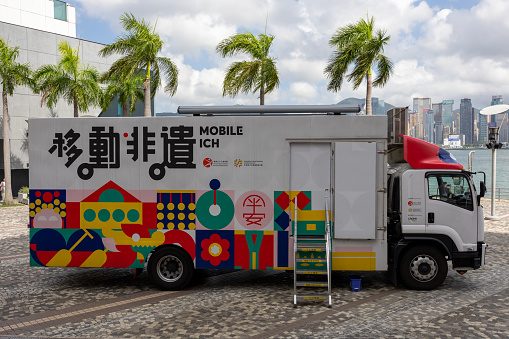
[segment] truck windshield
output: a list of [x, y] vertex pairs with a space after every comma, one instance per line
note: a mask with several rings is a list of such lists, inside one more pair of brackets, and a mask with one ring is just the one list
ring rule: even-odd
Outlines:
[[472, 193], [470, 187], [468, 178], [464, 175], [452, 174], [428, 174], [428, 191], [429, 199], [439, 200], [468, 210], [473, 210], [473, 206]]

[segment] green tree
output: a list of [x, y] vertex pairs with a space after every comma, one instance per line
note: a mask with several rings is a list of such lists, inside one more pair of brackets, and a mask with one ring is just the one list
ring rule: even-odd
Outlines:
[[176, 93], [178, 82], [178, 70], [176, 66], [169, 58], [157, 56], [164, 44], [159, 35], [155, 31], [155, 24], [153, 28], [145, 19], [138, 20], [131, 14], [125, 13], [119, 18], [123, 27], [127, 32], [123, 35], [117, 38], [116, 42], [103, 48], [98, 55], [105, 57], [114, 54], [124, 55], [121, 58], [114, 62], [106, 74], [106, 77], [128, 78], [142, 71], [146, 72], [145, 80], [143, 84], [144, 96], [144, 116], [151, 116], [151, 104], [150, 100], [161, 85], [161, 77], [163, 76], [167, 83], [163, 90], [172, 96]]
[[0, 79], [2, 86], [3, 116], [3, 153], [5, 184], [5, 191], [4, 204], [11, 205], [13, 201], [11, 181], [10, 142], [10, 120], [8, 110], [8, 95], [12, 96], [15, 88], [21, 85], [27, 85], [34, 86], [31, 77], [30, 79], [31, 72], [28, 64], [22, 64], [15, 62], [19, 55], [19, 47], [9, 47], [7, 42], [0, 38]]
[[260, 105], [264, 105], [265, 94], [269, 93], [279, 86], [279, 77], [276, 65], [276, 58], [269, 57], [269, 50], [274, 39], [273, 35], [260, 34], [256, 37], [247, 31], [246, 33], [239, 33], [221, 41], [216, 48], [216, 52], [223, 57], [230, 57], [239, 54], [247, 54], [252, 60], [232, 63], [227, 70], [225, 76], [223, 83], [223, 96], [235, 97], [240, 92], [247, 94], [251, 92], [255, 93], [259, 90], [260, 100]]
[[54, 108], [61, 96], [65, 99], [69, 105], [73, 105], [74, 117], [79, 117], [79, 112], [87, 112], [91, 106], [98, 106], [101, 95], [101, 90], [98, 84], [99, 78], [99, 74], [95, 67], [81, 64], [78, 50], [73, 48], [65, 41], [59, 41], [58, 48], [61, 56], [57, 65], [42, 65], [35, 73], [34, 79], [37, 83], [37, 86], [42, 95], [41, 106], [45, 103], [50, 108]]
[[[367, 19], [367, 21], [361, 19], [356, 23], [339, 28], [329, 41], [329, 45], [336, 49], [330, 58], [324, 72], [329, 80], [328, 86], [327, 90], [340, 91], [344, 77], [349, 70], [349, 66], [353, 64], [353, 70], [347, 76], [347, 81], [353, 81], [353, 88], [357, 89], [365, 78], [367, 83], [366, 98], [366, 115], [372, 115], [371, 98], [372, 86], [379, 87], [383, 87], [387, 82], [393, 71], [393, 63], [389, 58], [382, 54], [386, 45], [390, 39], [385, 30], [375, 29], [375, 23], [373, 17]], [[372, 67], [376, 67], [377, 76], [372, 83]]]
[[130, 116], [135, 109], [137, 101], [143, 101], [144, 97], [144, 93], [142, 88], [143, 78], [138, 76], [139, 77], [130, 77], [124, 80], [117, 78], [111, 78], [107, 81], [109, 85], [104, 89], [101, 104], [102, 109], [106, 110], [115, 96], [118, 96], [118, 101], [122, 107], [122, 116], [127, 118], [128, 112]]

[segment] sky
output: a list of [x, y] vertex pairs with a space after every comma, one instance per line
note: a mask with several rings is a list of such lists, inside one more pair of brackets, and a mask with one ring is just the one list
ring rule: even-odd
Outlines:
[[412, 106], [412, 97], [430, 97], [433, 103], [454, 99], [454, 108], [458, 108], [462, 98], [470, 98], [474, 107], [481, 109], [490, 105], [492, 95], [502, 95], [509, 103], [509, 1], [504, 0], [255, 0], [108, 0], [67, 0], [76, 10], [76, 29], [78, 38], [110, 45], [123, 31], [119, 19], [123, 13], [128, 12], [153, 24], [157, 21], [156, 30], [165, 43], [160, 55], [170, 58], [179, 68], [178, 92], [172, 97], [160, 90], [155, 99], [155, 112], [175, 112], [180, 105], [206, 105], [259, 104], [258, 94], [240, 94], [234, 98], [222, 97], [222, 83], [226, 69], [232, 62], [249, 59], [244, 55], [223, 59], [214, 50], [220, 41], [237, 33], [250, 32], [256, 35], [266, 32], [275, 36], [269, 55], [275, 57], [281, 83], [279, 88], [265, 97], [265, 104], [334, 104], [349, 97], [364, 98], [366, 90], [365, 81], [356, 91], [350, 82], [344, 82], [339, 92], [327, 91], [327, 80], [323, 72], [333, 51], [328, 42], [338, 28], [356, 22], [367, 15], [374, 17], [376, 27], [386, 31], [391, 38], [383, 53], [394, 63], [394, 74], [383, 88], [373, 88], [373, 96], [396, 106]]

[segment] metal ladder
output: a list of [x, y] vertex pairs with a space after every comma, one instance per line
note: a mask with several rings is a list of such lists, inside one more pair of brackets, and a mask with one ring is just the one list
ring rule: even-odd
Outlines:
[[[294, 295], [293, 308], [297, 307], [298, 298], [307, 300], [314, 299], [328, 301], [328, 307], [332, 308], [331, 291], [331, 239], [328, 198], [326, 194], [325, 199], [325, 236], [298, 236], [297, 225], [297, 197], [295, 197], [294, 224]], [[327, 294], [323, 293], [319, 294], [298, 293], [298, 287], [311, 288], [327, 288]], [[324, 270], [315, 267], [307, 268], [299, 267], [298, 263], [311, 264], [321, 264], [326, 263], [326, 269]], [[310, 281], [304, 278], [311, 275], [316, 276], [326, 276], [326, 280], [318, 281]], [[300, 257], [305, 253], [305, 258]]]

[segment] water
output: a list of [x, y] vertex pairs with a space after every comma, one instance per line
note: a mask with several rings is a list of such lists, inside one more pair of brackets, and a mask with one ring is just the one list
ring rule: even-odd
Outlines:
[[[502, 197], [509, 198], [509, 149], [507, 148], [497, 149], [496, 156], [497, 171], [496, 176], [496, 188], [506, 189], [504, 193], [502, 189]], [[472, 169], [473, 172], [482, 171], [486, 173], [486, 185], [488, 189], [491, 189], [492, 157], [492, 150], [488, 149], [475, 149], [475, 153], [473, 154]], [[468, 155], [472, 149], [456, 149], [454, 150], [448, 150], [464, 167], [468, 171]], [[482, 175], [478, 174], [474, 178], [477, 187], [480, 180], [482, 180]]]

